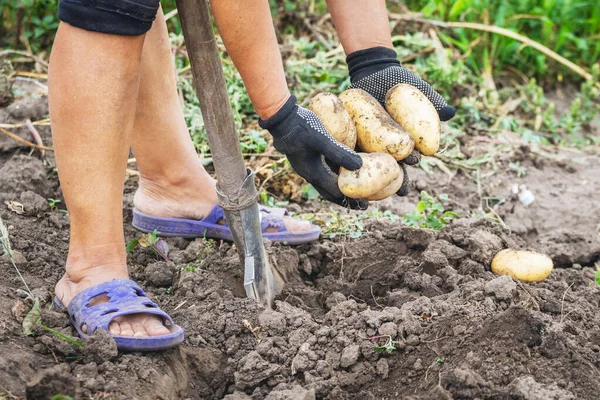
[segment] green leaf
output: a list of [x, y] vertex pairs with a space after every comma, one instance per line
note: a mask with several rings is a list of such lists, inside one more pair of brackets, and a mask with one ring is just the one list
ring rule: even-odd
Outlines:
[[595, 278], [596, 284], [600, 286], [600, 270], [597, 270], [595, 274]]
[[127, 243], [126, 250], [127, 253], [131, 253], [138, 245], [139, 244], [139, 240], [137, 239], [132, 239]]
[[35, 327], [41, 323], [41, 316], [40, 305], [39, 300], [35, 300], [34, 304], [31, 310], [27, 314], [24, 319], [22, 324], [23, 330], [24, 335], [31, 335], [35, 329]]
[[423, 201], [419, 201], [417, 204], [417, 212], [421, 213], [425, 211], [427, 208], [427, 204]]
[[61, 339], [66, 341], [78, 347], [84, 347], [84, 343], [65, 335], [50, 328], [42, 324], [40, 326], [45, 330], [56, 336]]

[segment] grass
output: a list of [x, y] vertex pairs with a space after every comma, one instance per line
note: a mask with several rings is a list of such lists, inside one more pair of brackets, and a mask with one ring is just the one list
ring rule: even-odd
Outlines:
[[149, 248], [156, 254], [160, 256], [165, 262], [170, 262], [170, 259], [168, 257], [169, 251], [169, 247], [166, 241], [165, 241], [159, 237], [159, 233], [156, 229], [151, 233], [142, 234], [140, 237], [132, 239], [127, 243], [126, 248], [126, 253], [131, 253], [136, 247]]
[[448, 200], [448, 195], [442, 194], [435, 196], [432, 196], [425, 191], [421, 191], [421, 199], [417, 204], [415, 211], [407, 214], [403, 217], [403, 222], [407, 225], [413, 227], [433, 229], [438, 230], [447, 225], [457, 218], [459, 216], [454, 212], [445, 210], [443, 206], [438, 200]]

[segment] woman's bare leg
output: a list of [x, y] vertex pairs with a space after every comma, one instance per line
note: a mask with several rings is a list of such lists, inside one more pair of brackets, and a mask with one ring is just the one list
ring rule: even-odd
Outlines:
[[[56, 294], [66, 306], [81, 290], [114, 279], [128, 277], [122, 220], [122, 196], [125, 170], [136, 106], [139, 78], [139, 68], [144, 36], [130, 37], [89, 32], [61, 22], [53, 47], [49, 79], [50, 89], [49, 97], [53, 136], [60, 181], [70, 216], [71, 229], [70, 244], [65, 276], [56, 285]], [[169, 332], [158, 318], [144, 313], [117, 318], [109, 327], [111, 333], [126, 336], [162, 335]]]

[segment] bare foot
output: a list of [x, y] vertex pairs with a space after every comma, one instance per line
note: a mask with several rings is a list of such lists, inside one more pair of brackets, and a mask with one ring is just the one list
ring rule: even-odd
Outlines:
[[[124, 262], [120, 260], [109, 261], [111, 251], [105, 252], [107, 248], [94, 248], [91, 252], [99, 251], [104, 254], [105, 263], [86, 268], [77, 268], [73, 261], [67, 261], [67, 273], [60, 279], [55, 288], [55, 294], [66, 308], [73, 298], [82, 291], [93, 286], [115, 279], [128, 278], [127, 269]], [[138, 337], [160, 336], [170, 333], [169, 329], [165, 327], [161, 318], [151, 314], [140, 313], [117, 317], [109, 324], [109, 332], [115, 336]], [[107, 302], [107, 295], [101, 295], [92, 299], [91, 306]], [[90, 249], [88, 249], [86, 256], [90, 255]], [[85, 325], [82, 330], [86, 332]]]
[[[134, 207], [142, 213], [157, 217], [180, 218], [200, 220], [207, 216], [217, 202], [215, 182], [212, 178], [208, 179], [191, 179], [187, 182], [183, 182], [176, 185], [170, 185], [154, 181], [140, 176], [139, 187], [134, 196]], [[288, 231], [293, 232], [308, 231], [311, 227], [310, 222], [295, 219], [285, 215], [284, 223]], [[267, 232], [277, 232], [277, 228], [268, 227]]]

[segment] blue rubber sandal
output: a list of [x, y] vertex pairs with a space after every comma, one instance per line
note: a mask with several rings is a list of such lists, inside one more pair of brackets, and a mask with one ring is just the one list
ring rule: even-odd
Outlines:
[[[163, 318], [164, 324], [171, 332], [165, 335], [150, 337], [135, 337], [113, 336], [119, 350], [140, 351], [155, 351], [168, 349], [178, 346], [184, 339], [184, 328], [175, 324], [171, 318], [146, 296], [145, 292], [133, 281], [129, 279], [115, 279], [84, 290], [74, 297], [67, 308], [70, 321], [82, 339], [86, 342], [92, 333], [98, 329], [108, 330], [110, 322], [115, 318], [120, 316], [141, 313], [158, 315]], [[90, 306], [92, 299], [103, 294], [109, 298], [108, 302]], [[56, 306], [61, 309], [65, 308], [56, 296], [54, 300]], [[83, 332], [83, 326], [86, 326], [87, 333]]]
[[[224, 211], [219, 205], [215, 205], [208, 216], [201, 220], [157, 217], [143, 213], [133, 208], [133, 226], [140, 231], [151, 233], [157, 230], [160, 236], [194, 238], [203, 237], [233, 241], [229, 226], [218, 222], [225, 221]], [[261, 220], [261, 229], [263, 237], [275, 242], [284, 242], [291, 245], [297, 245], [306, 243], [319, 239], [321, 229], [313, 224], [309, 230], [293, 232], [287, 230], [283, 217], [289, 215], [288, 211], [283, 208], [272, 208], [259, 205]], [[276, 228], [277, 232], [266, 232], [270, 228]]]

